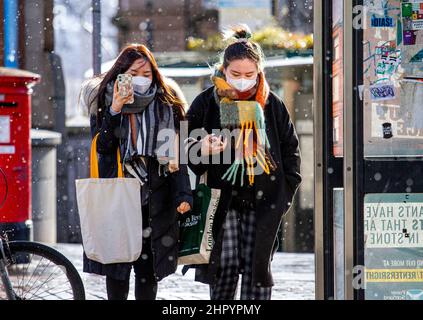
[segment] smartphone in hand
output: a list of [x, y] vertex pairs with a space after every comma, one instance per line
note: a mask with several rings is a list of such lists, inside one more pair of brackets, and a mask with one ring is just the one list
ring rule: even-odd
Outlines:
[[[118, 84], [118, 90], [120, 95], [124, 97], [128, 96], [128, 95], [131, 90], [133, 86], [132, 81], [132, 75], [130, 74], [119, 74], [117, 78]], [[128, 103], [134, 103], [134, 100], [133, 95], [131, 99]]]

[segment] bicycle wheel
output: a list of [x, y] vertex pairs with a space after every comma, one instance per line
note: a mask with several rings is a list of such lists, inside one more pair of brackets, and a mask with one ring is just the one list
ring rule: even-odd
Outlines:
[[[40, 243], [23, 241], [13, 241], [9, 243], [10, 252], [9, 262], [7, 268], [14, 292], [18, 300], [85, 300], [85, 292], [82, 280], [78, 272], [71, 262], [64, 256], [56, 250]], [[0, 281], [0, 300], [7, 299], [3, 285]]]

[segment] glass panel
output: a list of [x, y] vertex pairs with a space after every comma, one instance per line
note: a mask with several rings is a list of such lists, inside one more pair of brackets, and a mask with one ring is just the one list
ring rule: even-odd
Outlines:
[[333, 107], [333, 151], [335, 157], [343, 157], [343, 137], [342, 133], [343, 127], [343, 69], [343, 61], [343, 1], [333, 1], [333, 43], [333, 56], [332, 75]]
[[365, 298], [371, 300], [423, 300], [423, 194], [369, 194], [365, 196], [364, 213], [365, 251], [365, 275], [366, 283]]
[[335, 300], [344, 300], [345, 298], [344, 292], [345, 288], [344, 281], [345, 269], [344, 234], [344, 188], [334, 188], [333, 191], [333, 196], [334, 216], [333, 220], [334, 252], [334, 288]]
[[423, 1], [401, 1], [365, 0], [365, 20], [363, 50], [364, 58], [363, 72], [365, 85], [359, 88], [364, 100], [364, 157], [394, 157], [423, 156], [423, 113], [421, 109], [423, 94]]

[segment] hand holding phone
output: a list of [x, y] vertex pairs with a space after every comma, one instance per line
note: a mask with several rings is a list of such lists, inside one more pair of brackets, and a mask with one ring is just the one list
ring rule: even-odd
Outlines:
[[118, 77], [117, 81], [115, 81], [113, 95], [113, 100], [111, 108], [117, 113], [121, 112], [125, 104], [128, 104], [133, 103], [134, 98], [133, 95], [133, 88], [128, 86], [128, 82], [125, 82], [125, 79], [121, 78]]
[[134, 103], [133, 90], [133, 86], [132, 82], [133, 78], [131, 74], [119, 74], [117, 78], [118, 86], [118, 90], [120, 95], [125, 98], [129, 96], [130, 99], [126, 102], [126, 104], [130, 104]]
[[202, 142], [201, 146], [201, 152], [202, 156], [206, 156], [218, 154], [222, 153], [225, 149], [227, 145], [229, 139], [225, 139], [221, 136], [217, 136], [213, 134], [210, 134], [200, 141]]

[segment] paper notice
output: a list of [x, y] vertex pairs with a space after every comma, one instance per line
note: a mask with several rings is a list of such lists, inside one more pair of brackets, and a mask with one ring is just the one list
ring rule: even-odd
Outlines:
[[10, 116], [0, 116], [0, 143], [10, 143]]
[[401, 80], [401, 107], [405, 111], [404, 115], [405, 125], [412, 128], [419, 129], [423, 129], [423, 107], [422, 103], [423, 99], [423, 82], [415, 80]]

